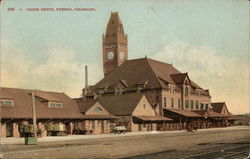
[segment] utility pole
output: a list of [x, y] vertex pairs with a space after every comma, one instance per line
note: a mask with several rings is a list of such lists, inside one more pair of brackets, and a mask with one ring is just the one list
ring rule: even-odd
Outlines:
[[36, 139], [37, 135], [37, 126], [36, 122], [37, 124], [36, 120], [36, 116], [35, 103], [35, 96], [33, 90], [32, 93], [32, 108], [33, 116], [32, 114], [33, 118], [33, 122], [34, 136]]
[[[2, 112], [2, 105], [0, 102], [0, 159], [3, 159], [2, 146], [2, 116], [1, 118]], [[1, 55], [1, 50], [2, 52], [1, 47], [1, 41], [0, 43], [0, 101], [1, 99], [2, 94], [1, 81], [1, 60], [2, 62]], [[2, 1], [0, 0], [0, 5], [2, 5]], [[1, 28], [0, 30], [0, 39], [1, 37]], [[1, 8], [3, 7], [0, 7], [0, 11], [1, 13]], [[0, 22], [1, 20], [1, 14], [0, 16]]]
[[[2, 117], [1, 119], [2, 111], [2, 105], [0, 102], [0, 159], [3, 159], [2, 148], [2, 119], [1, 121]], [[1, 99], [1, 92], [2, 94], [1, 89], [1, 85], [0, 88], [0, 101]], [[1, 79], [1, 74], [0, 77]]]

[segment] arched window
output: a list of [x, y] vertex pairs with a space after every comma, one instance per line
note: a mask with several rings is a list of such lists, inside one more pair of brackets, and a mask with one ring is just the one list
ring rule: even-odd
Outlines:
[[103, 111], [103, 109], [99, 107], [95, 107], [97, 108], [94, 108], [93, 112], [94, 110], [94, 112], [99, 111]]
[[188, 96], [188, 87], [185, 87], [185, 96]]

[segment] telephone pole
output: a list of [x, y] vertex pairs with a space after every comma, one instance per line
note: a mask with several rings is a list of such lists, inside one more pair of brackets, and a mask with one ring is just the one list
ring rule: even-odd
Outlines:
[[33, 116], [32, 114], [33, 119], [33, 123], [34, 135], [35, 139], [37, 136], [37, 126], [36, 122], [37, 124], [36, 120], [36, 116], [35, 101], [35, 96], [33, 90], [32, 93], [32, 108]]

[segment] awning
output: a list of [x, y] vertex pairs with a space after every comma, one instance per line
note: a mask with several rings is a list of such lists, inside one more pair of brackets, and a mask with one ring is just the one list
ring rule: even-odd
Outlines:
[[219, 113], [212, 111], [207, 111], [209, 115], [209, 117], [213, 117], [226, 118], [228, 117], [228, 115]]
[[187, 117], [206, 117], [217, 118], [215, 117], [222, 118], [226, 118], [229, 116], [227, 115], [218, 113], [213, 111], [203, 110], [189, 110], [173, 109], [166, 109], [165, 107], [165, 110], [173, 113]]
[[146, 121], [172, 121], [172, 119], [160, 116], [132, 116], [134, 117], [141, 120]]
[[174, 109], [168, 109], [164, 108], [164, 110], [175, 113], [176, 114], [177, 114], [187, 117], [204, 117], [198, 113], [196, 113], [192, 111], [188, 110]]
[[119, 119], [119, 117], [111, 115], [84, 115], [84, 117], [82, 118], [87, 119], [92, 119], [90, 120], [99, 119]]

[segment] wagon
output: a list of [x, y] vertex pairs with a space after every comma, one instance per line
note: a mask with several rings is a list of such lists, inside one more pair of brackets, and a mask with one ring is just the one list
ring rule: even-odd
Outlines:
[[47, 124], [46, 123], [45, 128], [47, 132], [47, 135], [50, 136], [61, 136], [65, 135], [65, 125], [63, 124]]
[[119, 134], [127, 132], [126, 131], [126, 127], [124, 126], [115, 126], [111, 128], [111, 131], [116, 134], [117, 132]]

